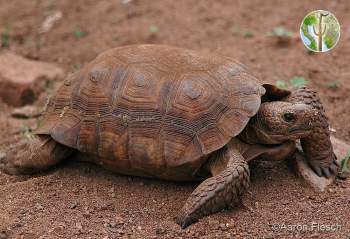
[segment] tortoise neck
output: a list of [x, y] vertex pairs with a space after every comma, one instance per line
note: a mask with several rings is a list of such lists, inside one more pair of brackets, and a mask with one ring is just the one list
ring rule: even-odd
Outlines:
[[273, 144], [277, 144], [280, 142], [276, 142], [273, 140], [271, 138], [264, 130], [258, 118], [259, 117], [253, 117], [248, 123], [244, 130], [240, 133], [239, 138], [243, 141], [248, 144], [266, 144], [270, 145]]

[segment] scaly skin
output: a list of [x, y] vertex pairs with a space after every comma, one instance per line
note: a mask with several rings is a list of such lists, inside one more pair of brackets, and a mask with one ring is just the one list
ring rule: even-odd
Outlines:
[[50, 136], [46, 135], [39, 135], [33, 137], [35, 138], [28, 140], [23, 140], [17, 144], [9, 148], [7, 152], [0, 157], [0, 170], [4, 171], [5, 173], [14, 175], [23, 174], [31, 174], [46, 170], [69, 156], [73, 151], [73, 150], [54, 141]]
[[[227, 162], [226, 168], [219, 173], [201, 183], [190, 196], [187, 200], [179, 215], [176, 219], [176, 222], [183, 228], [185, 228], [199, 219], [205, 216], [223, 210], [239, 200], [240, 197], [249, 185], [249, 179], [250, 175], [248, 165], [244, 158], [238, 151], [238, 150], [228, 145], [221, 151], [219, 156], [213, 162]], [[214, 165], [213, 168], [217, 168]]]
[[312, 122], [313, 126], [313, 130], [310, 135], [301, 139], [301, 144], [307, 158], [308, 162], [310, 166], [315, 172], [319, 177], [324, 176], [328, 178], [333, 174], [336, 174], [339, 166], [336, 160], [336, 157], [333, 151], [333, 147], [330, 140], [330, 134], [328, 120], [327, 116], [325, 115], [325, 111], [318, 96], [317, 96], [316, 92], [306, 87], [302, 87], [293, 91], [292, 94], [285, 99], [286, 101], [294, 103], [303, 103], [311, 106], [318, 111], [314, 121]]

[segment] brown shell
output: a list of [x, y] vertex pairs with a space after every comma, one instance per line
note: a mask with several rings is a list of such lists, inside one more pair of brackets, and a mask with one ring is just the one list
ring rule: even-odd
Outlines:
[[233, 137], [240, 133], [250, 119], [258, 110], [265, 89], [242, 65], [228, 58], [212, 54], [205, 54], [174, 47], [154, 45], [140, 45], [116, 48], [103, 53], [80, 71], [68, 77], [57, 93], [50, 101], [41, 127], [36, 133], [49, 134], [58, 142], [81, 151], [98, 156], [103, 163], [119, 170], [134, 170], [140, 168], [145, 172], [157, 174], [165, 168], [173, 168], [189, 164], [192, 171], [196, 169], [203, 163], [203, 157], [224, 146]]

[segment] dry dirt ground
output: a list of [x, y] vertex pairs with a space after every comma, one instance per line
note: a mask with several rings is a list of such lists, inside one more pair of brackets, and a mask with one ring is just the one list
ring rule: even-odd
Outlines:
[[[78, 69], [104, 50], [121, 45], [140, 43], [163, 43], [228, 55], [246, 64], [257, 76], [266, 81], [287, 80], [295, 76], [301, 76], [308, 80], [310, 85], [318, 90], [337, 137], [350, 142], [350, 81], [350, 2], [346, 0], [338, 1], [315, 1], [217, 0], [213, 1], [169, 0], [98, 1], [94, 0], [0, 0], [0, 30], [9, 32], [9, 50], [30, 58], [59, 64], [68, 72]], [[172, 220], [197, 184], [182, 184], [116, 175], [95, 166], [70, 160], [47, 173], [30, 177], [17, 177], [0, 174], [0, 237], [17, 238], [114, 238], [118, 237], [147, 238], [350, 238], [350, 180], [339, 180], [325, 193], [315, 193], [297, 178], [284, 162], [272, 163], [257, 163], [252, 169], [252, 181], [249, 193], [244, 196], [242, 206], [207, 217], [185, 230], [181, 230]], [[338, 44], [332, 52], [321, 54], [309, 54], [297, 37], [287, 46], [277, 45], [267, 33], [277, 26], [283, 26], [297, 35], [302, 18], [309, 12], [317, 9], [327, 9], [334, 13], [340, 22], [342, 33]], [[0, 142], [2, 146], [21, 137], [18, 133], [21, 125], [35, 126], [35, 120], [23, 121], [11, 119], [8, 113], [13, 109], [0, 102]], [[39, 29], [44, 19], [55, 11], [61, 11], [62, 17], [49, 32], [39, 34]], [[338, 89], [332, 90], [326, 85], [337, 81]], [[323, 232], [321, 226], [334, 226]]]

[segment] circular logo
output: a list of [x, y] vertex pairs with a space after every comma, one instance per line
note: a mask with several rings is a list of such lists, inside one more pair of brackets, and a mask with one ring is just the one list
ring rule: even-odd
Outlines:
[[317, 11], [310, 12], [303, 20], [300, 27], [300, 33], [301, 39], [304, 45], [310, 50], [316, 52], [326, 52], [334, 48], [338, 41], [340, 37], [340, 25], [338, 21], [334, 15], [328, 11], [322, 10], [315, 10]]

